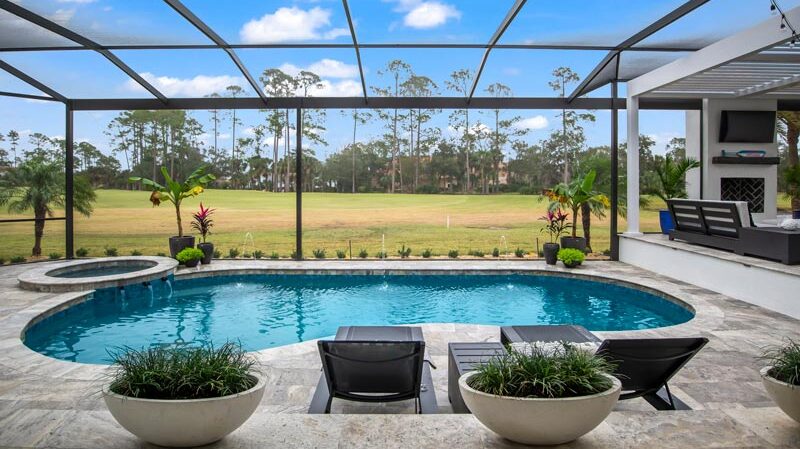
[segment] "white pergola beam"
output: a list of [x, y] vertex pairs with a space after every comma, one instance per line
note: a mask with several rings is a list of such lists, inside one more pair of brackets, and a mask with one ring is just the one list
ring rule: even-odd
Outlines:
[[[628, 82], [627, 87], [629, 96], [639, 96], [693, 75], [710, 70], [739, 59], [753, 55], [781, 44], [791, 39], [791, 34], [780, 29], [781, 17], [775, 16], [757, 25], [721, 40], [693, 53], [638, 77]], [[800, 23], [800, 6], [785, 12], [786, 20], [792, 23]]]
[[792, 75], [794, 76], [787, 77], [781, 80], [769, 82], [756, 86], [740, 90], [737, 94], [737, 96], [748, 96], [764, 94], [800, 83], [800, 75]]

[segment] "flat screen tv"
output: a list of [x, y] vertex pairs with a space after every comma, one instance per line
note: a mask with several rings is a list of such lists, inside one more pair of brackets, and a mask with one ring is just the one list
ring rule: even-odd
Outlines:
[[722, 111], [720, 129], [719, 142], [744, 143], [771, 143], [775, 140], [776, 112], [772, 111]]

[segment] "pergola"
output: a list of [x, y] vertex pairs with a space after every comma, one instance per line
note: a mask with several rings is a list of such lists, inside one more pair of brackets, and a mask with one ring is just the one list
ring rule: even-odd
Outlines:
[[[163, 0], [171, 9], [205, 36], [208, 42], [203, 44], [106, 44], [92, 39], [78, 30], [14, 1], [0, 0], [0, 21], [21, 19], [35, 31], [58, 37], [59, 42], [68, 41], [71, 45], [55, 44], [47, 40], [25, 42], [25, 37], [11, 36], [0, 27], [0, 69], [44, 93], [40, 95], [14, 92], [0, 92], [1, 96], [60, 102], [65, 105], [66, 173], [66, 200], [65, 217], [59, 219], [66, 221], [66, 256], [74, 256], [73, 239], [73, 111], [113, 110], [198, 109], [297, 109], [297, 121], [295, 183], [302, 184], [302, 109], [350, 109], [359, 108], [390, 109], [425, 108], [448, 109], [585, 109], [611, 111], [611, 259], [618, 259], [617, 220], [618, 180], [618, 110], [629, 108], [628, 140], [633, 151], [628, 151], [628, 203], [638, 196], [638, 172], [638, 126], [629, 119], [641, 109], [676, 110], [700, 110], [705, 91], [696, 90], [717, 82], [719, 86], [731, 87], [726, 82], [730, 77], [742, 82], [733, 92], [748, 95], [772, 95], [776, 92], [800, 92], [794, 85], [800, 82], [800, 69], [796, 53], [781, 46], [793, 38], [794, 34], [770, 35], [770, 39], [746, 42], [745, 59], [734, 64], [764, 65], [762, 77], [740, 78], [737, 65], [720, 67], [731, 59], [730, 53], [717, 54], [715, 44], [707, 48], [697, 44], [655, 45], [642, 44], [650, 37], [713, 1], [707, 0], [689, 0], [678, 4], [674, 9], [615, 45], [538, 43], [502, 44], [501, 38], [526, 5], [526, 0], [515, 0], [489, 40], [482, 44], [442, 42], [426, 43], [364, 43], [359, 40], [348, 0], [341, 0], [352, 43], [284, 43], [230, 44], [180, 0]], [[475, 64], [475, 73], [468, 95], [461, 97], [373, 97], [368, 94], [360, 50], [377, 49], [483, 49], [483, 55]], [[269, 97], [238, 56], [237, 49], [352, 49], [357, 62], [362, 95], [357, 97]], [[566, 97], [476, 97], [476, 90], [492, 50], [518, 50], [523, 55], [546, 50], [607, 51], [606, 55]], [[212, 49], [224, 51], [256, 93], [255, 97], [178, 98], [165, 95], [127, 64], [114, 52], [124, 50], [187, 50]], [[2, 59], [3, 52], [92, 51], [102, 56], [149, 93], [150, 98], [71, 98]], [[624, 56], [639, 52], [689, 56], [647, 74], [653, 67], [646, 65], [624, 65]], [[296, 250], [298, 258], [302, 258], [302, 190], [296, 188]], [[684, 68], [684, 60], [699, 61], [685, 76], [674, 77], [667, 86], [661, 74], [670, 67]], [[782, 110], [800, 110], [800, 98], [780, 101]], [[586, 97], [589, 93], [610, 84], [609, 97]], [[626, 100], [618, 96], [618, 82], [629, 82]], [[790, 23], [800, 23], [800, 12], [796, 9], [785, 14]], [[630, 232], [632, 220], [638, 222], [638, 208], [628, 207]], [[778, 29], [778, 18], [758, 26], [766, 30]], [[636, 173], [631, 173], [631, 162], [636, 163]], [[777, 3], [765, 0], [764, 8]]]

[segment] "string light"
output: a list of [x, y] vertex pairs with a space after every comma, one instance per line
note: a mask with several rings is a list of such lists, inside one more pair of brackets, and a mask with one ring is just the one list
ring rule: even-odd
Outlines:
[[796, 30], [793, 26], [788, 20], [786, 16], [780, 6], [778, 5], [777, 0], [770, 0], [770, 10], [772, 15], [780, 15], [780, 30], [785, 31], [791, 32], [791, 37], [789, 41], [789, 47], [794, 48], [797, 43], [799, 39]]

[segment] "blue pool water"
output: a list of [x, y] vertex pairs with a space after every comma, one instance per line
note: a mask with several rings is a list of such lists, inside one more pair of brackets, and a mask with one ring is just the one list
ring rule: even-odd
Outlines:
[[247, 350], [258, 350], [333, 335], [340, 325], [390, 325], [416, 323], [468, 323], [494, 325], [527, 324], [580, 324], [591, 330], [627, 330], [652, 328], [687, 322], [693, 315], [689, 310], [652, 294], [616, 285], [560, 277], [521, 275], [410, 275], [388, 276], [320, 275], [239, 275], [175, 281], [174, 286], [156, 280], [151, 287], [127, 286], [124, 291], [109, 289], [98, 290], [88, 301], [67, 309], [39, 322], [28, 330], [24, 343], [32, 349], [56, 358], [87, 363], [109, 363], [108, 350], [125, 346], [136, 347], [174, 343], [239, 341]]

